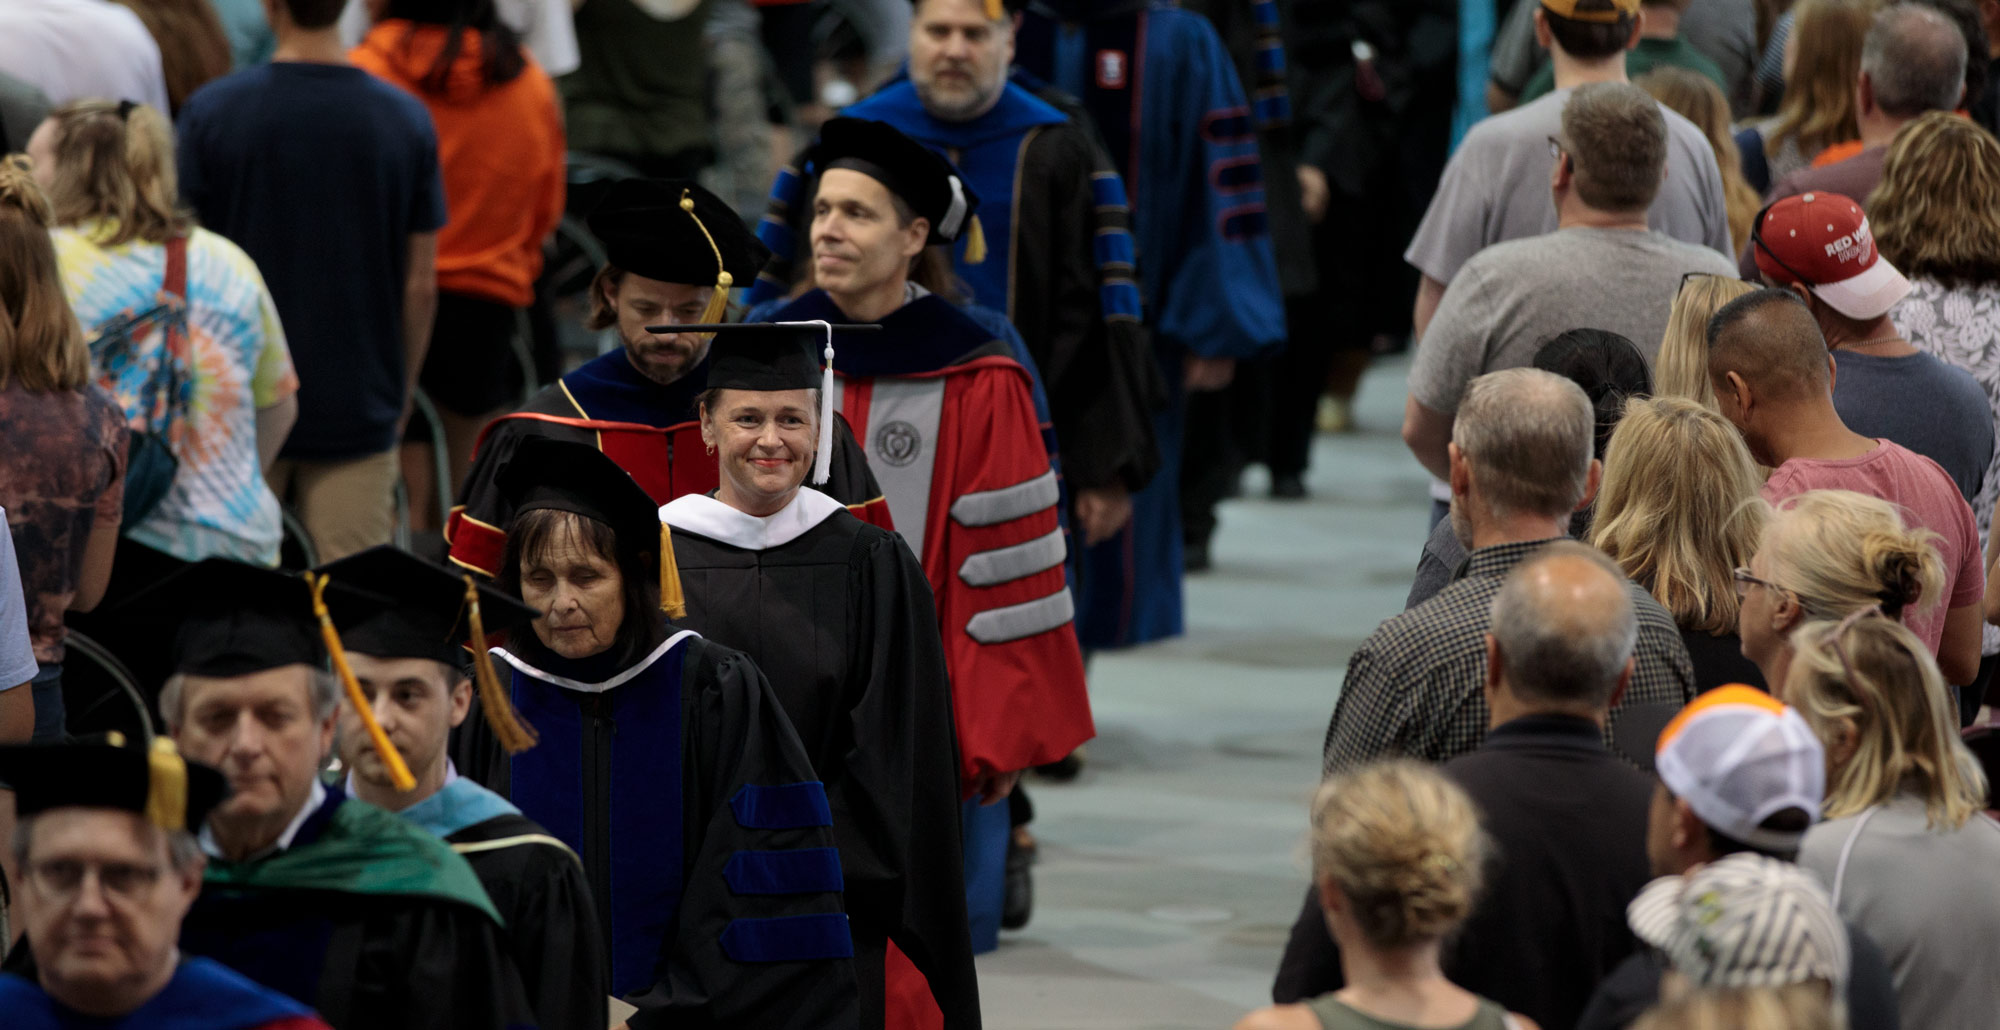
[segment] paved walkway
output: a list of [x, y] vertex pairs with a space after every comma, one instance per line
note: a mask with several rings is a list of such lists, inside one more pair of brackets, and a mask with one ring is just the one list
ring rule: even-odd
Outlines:
[[1369, 374], [1360, 401], [1361, 434], [1318, 439], [1307, 502], [1268, 501], [1261, 469], [1246, 479], [1245, 500], [1226, 505], [1213, 551], [1215, 570], [1189, 580], [1189, 634], [1180, 640], [1098, 659], [1091, 678], [1098, 731], [1086, 773], [1072, 786], [1034, 785], [1042, 859], [1036, 870], [1037, 904], [1033, 922], [979, 962], [984, 1010], [991, 1030], [1221, 1029], [1268, 998], [1269, 982], [1307, 881], [1304, 836], [1307, 802], [1318, 780], [1320, 747], [1346, 659], [1381, 619], [1401, 609], [1427, 528], [1426, 478], [1399, 440], [1406, 363], [1398, 359]]

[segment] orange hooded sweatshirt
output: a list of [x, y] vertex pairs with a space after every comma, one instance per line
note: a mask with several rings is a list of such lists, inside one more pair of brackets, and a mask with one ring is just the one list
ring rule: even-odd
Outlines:
[[566, 177], [565, 138], [555, 88], [531, 56], [522, 72], [507, 83], [488, 87], [481, 73], [483, 47], [478, 32], [467, 29], [441, 93], [426, 92], [421, 82], [445, 47], [448, 28], [397, 19], [379, 22], [349, 55], [355, 65], [410, 92], [427, 105], [436, 129], [449, 222], [438, 233], [438, 288], [519, 307], [532, 303], [532, 285], [542, 266], [542, 244], [563, 213]]

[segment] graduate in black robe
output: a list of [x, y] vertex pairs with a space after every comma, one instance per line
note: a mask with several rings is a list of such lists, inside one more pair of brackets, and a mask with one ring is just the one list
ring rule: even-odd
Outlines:
[[[438, 839], [393, 815], [315, 780], [336, 714], [315, 712], [313, 674], [322, 675], [340, 625], [350, 626], [385, 605], [380, 596], [336, 585], [324, 590], [325, 618], [315, 618], [316, 599], [304, 578], [219, 559], [197, 563], [154, 589], [177, 601], [181, 620], [175, 640], [174, 670], [186, 679], [168, 685], [161, 706], [169, 728], [190, 760], [211, 759], [208, 750], [221, 750], [235, 795], [266, 788], [265, 778], [310, 784], [287, 831], [266, 848], [233, 856], [219, 834], [228, 805], [211, 815], [201, 843], [210, 856], [202, 891], [182, 925], [180, 944], [183, 953], [211, 958], [314, 1009], [337, 1030], [497, 1030], [534, 1025], [497, 913], [468, 864]], [[304, 703], [314, 728], [303, 750], [257, 742], [274, 733], [263, 705]], [[295, 673], [300, 697], [266, 697], [251, 708], [239, 692]], [[215, 744], [244, 719], [264, 724], [263, 737]]]
[[[493, 421], [481, 435], [469, 474], [446, 526], [454, 562], [492, 577], [505, 550], [504, 527], [511, 515], [496, 478], [525, 438], [554, 438], [592, 445], [617, 462], [659, 504], [716, 487], [716, 464], [700, 444], [695, 398], [707, 387], [706, 333], [670, 331], [667, 323], [721, 323], [731, 285], [748, 286], [770, 255], [724, 202], [690, 180], [625, 180], [613, 186], [588, 217], [591, 231], [605, 247], [607, 263], [592, 284], [590, 328], [616, 332], [622, 345], [583, 365], [537, 393], [521, 410]], [[828, 493], [869, 521], [888, 526], [888, 510], [850, 429], [837, 425]]]
[[826, 786], [845, 875], [863, 1027], [909, 1026], [908, 1010], [935, 1004], [948, 1028], [977, 1028], [981, 1016], [965, 907], [959, 818], [960, 780], [950, 685], [932, 595], [922, 567], [899, 537], [854, 517], [835, 501], [804, 483], [817, 452], [816, 433], [826, 417], [819, 357], [824, 335], [816, 328], [744, 327], [716, 335], [703, 437], [718, 449], [722, 480], [716, 495], [686, 495], [663, 508], [689, 609], [680, 624], [749, 654], [765, 672]]
[[449, 843], [472, 867], [505, 922], [509, 946], [540, 1030], [604, 1030], [610, 986], [596, 904], [576, 852], [505, 799], [454, 770], [446, 754], [449, 732], [468, 715], [475, 680], [488, 699], [482, 711], [498, 737], [516, 750], [532, 747], [534, 732], [517, 718], [485, 652], [484, 634], [525, 625], [536, 611], [461, 570], [452, 570], [384, 545], [322, 566], [330, 581], [393, 597], [395, 602], [342, 634], [358, 682], [419, 784], [413, 791], [397, 791], [351, 712], [343, 714], [337, 738], [351, 794], [391, 811]]
[[511, 668], [508, 700], [539, 738], [532, 749], [506, 756], [482, 720], [468, 720], [459, 745], [459, 770], [486, 783], [581, 856], [606, 932], [613, 993], [639, 1008], [627, 1021], [634, 1030], [670, 1027], [845, 1028], [857, 1025], [853, 952], [827, 796], [767, 680], [747, 657], [663, 620], [661, 581], [670, 582], [669, 611], [681, 603], [655, 505], [628, 475], [589, 446], [538, 438], [524, 442], [498, 480], [514, 511], [500, 583], [542, 613], [529, 630], [515, 632], [491, 654]]

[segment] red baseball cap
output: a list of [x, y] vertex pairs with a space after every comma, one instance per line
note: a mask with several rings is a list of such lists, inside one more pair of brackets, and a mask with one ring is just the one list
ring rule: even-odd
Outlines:
[[1753, 250], [1757, 267], [1765, 277], [1778, 284], [1801, 283], [1843, 316], [1859, 321], [1873, 320], [1885, 314], [1912, 289], [1907, 279], [1880, 255], [1866, 217], [1858, 203], [1846, 196], [1824, 192], [1808, 192], [1776, 201], [1762, 212], [1753, 228]]

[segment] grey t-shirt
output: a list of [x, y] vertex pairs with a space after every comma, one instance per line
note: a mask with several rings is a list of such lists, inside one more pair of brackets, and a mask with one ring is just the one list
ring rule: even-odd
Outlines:
[[[1571, 91], [1563, 88], [1510, 112], [1487, 118], [1473, 127], [1448, 163], [1430, 205], [1405, 254], [1405, 260], [1432, 279], [1449, 284], [1474, 253], [1494, 244], [1555, 231], [1558, 222], [1549, 184], [1553, 160], [1547, 139], [1561, 133], [1561, 114]], [[1663, 107], [1669, 134], [1666, 177], [1650, 211], [1650, 226], [1672, 238], [1732, 255], [1730, 232], [1719, 171], [1711, 146], [1702, 131], [1681, 116]]]
[[1455, 413], [1467, 382], [1486, 372], [1530, 365], [1541, 346], [1555, 335], [1577, 328], [1601, 329], [1625, 336], [1652, 361], [1658, 351], [1681, 276], [1692, 271], [1734, 277], [1733, 263], [1719, 251], [1680, 242], [1652, 230], [1573, 228], [1493, 245], [1473, 256], [1450, 283], [1437, 312], [1419, 344], [1409, 378], [1410, 395], [1434, 412]]
[[1898, 997], [1902, 1027], [1912, 1030], [1982, 1030], [1994, 1026], [1994, 1013], [2000, 1010], [2000, 892], [1993, 889], [1992, 871], [2000, 866], [2000, 826], [1981, 813], [1956, 830], [1928, 827], [1923, 800], [1905, 793], [1862, 814], [1826, 821], [1809, 829], [1803, 840], [1797, 863], [1827, 884], [1840, 916], [1868, 933], [1887, 958]]
[[1886, 438], [1936, 462], [1949, 475], [1969, 504], [1979, 497], [1995, 447], [1994, 416], [1983, 389], [1970, 374], [1924, 352], [1898, 357], [1881, 357], [1837, 349], [1833, 353], [1837, 371], [1833, 394], [1836, 410], [1847, 427], [1863, 436]]

